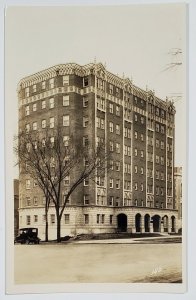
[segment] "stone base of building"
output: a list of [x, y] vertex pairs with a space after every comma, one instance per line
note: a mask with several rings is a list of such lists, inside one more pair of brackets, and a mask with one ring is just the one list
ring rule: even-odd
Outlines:
[[[74, 236], [80, 234], [105, 233], [115, 233], [119, 232], [138, 233], [174, 233], [178, 232], [177, 210], [165, 209], [160, 209], [144, 207], [133, 207], [127, 206], [119, 207], [97, 206], [67, 206], [64, 211], [61, 222], [61, 237], [68, 235]], [[30, 227], [34, 227], [38, 228], [38, 235], [43, 241], [45, 238], [45, 212], [44, 207], [36, 207], [32, 208], [28, 207], [26, 208], [19, 209], [19, 228]], [[50, 240], [56, 239], [56, 219], [54, 207], [50, 207], [48, 214], [49, 227], [48, 231]]]

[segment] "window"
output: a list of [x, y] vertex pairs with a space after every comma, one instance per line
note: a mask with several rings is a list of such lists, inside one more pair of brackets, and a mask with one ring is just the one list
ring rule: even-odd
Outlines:
[[45, 147], [46, 145], [46, 141], [44, 137], [42, 140], [42, 147]]
[[100, 214], [97, 214], [97, 224], [101, 223], [100, 222]]
[[156, 163], [159, 164], [159, 157], [160, 156], [156, 155]]
[[38, 215], [34, 215], [34, 223], [37, 223], [38, 221]]
[[134, 168], [135, 173], [139, 172], [138, 171], [138, 167], [136, 165]]
[[160, 140], [156, 139], [156, 148], [159, 148], [159, 141]]
[[110, 168], [110, 170], [113, 170], [114, 168], [114, 164], [113, 160], [110, 160], [109, 164]]
[[44, 195], [42, 199], [42, 204], [45, 205], [46, 203], [46, 197]]
[[30, 225], [31, 223], [31, 216], [27, 215], [26, 218], [26, 225]]
[[165, 128], [162, 124], [161, 126], [161, 133], [164, 134], [165, 132]]
[[63, 126], [69, 126], [69, 115], [65, 115], [64, 117], [63, 115]]
[[54, 78], [51, 78], [49, 81], [49, 87], [50, 89], [54, 88]]
[[138, 155], [138, 151], [136, 147], [134, 150], [135, 157], [136, 156]]
[[87, 127], [88, 125], [88, 117], [83, 117], [83, 127]]
[[128, 128], [126, 126], [124, 129], [124, 137], [127, 137], [128, 135]]
[[161, 157], [161, 165], [164, 165], [164, 157]]
[[64, 77], [63, 75], [63, 86], [68, 85], [69, 85], [69, 75], [65, 75]]
[[141, 158], [145, 157], [144, 156], [144, 152], [145, 151], [141, 150]]
[[34, 131], [37, 130], [37, 122], [33, 122], [33, 129]]
[[144, 117], [141, 117], [141, 124], [144, 124]]
[[159, 116], [159, 109], [160, 108], [156, 107], [156, 115]]
[[27, 206], [31, 206], [31, 201], [30, 197], [26, 197], [26, 204]]
[[109, 205], [112, 206], [113, 206], [114, 201], [114, 197], [112, 196], [110, 196], [109, 199]]
[[134, 117], [136, 122], [137, 122], [138, 118], [136, 113]]
[[109, 218], [110, 225], [111, 224], [113, 223], [113, 215], [110, 215]]
[[87, 107], [88, 105], [88, 98], [87, 97], [83, 97], [83, 107]]
[[113, 113], [113, 104], [111, 103], [109, 103], [109, 112], [112, 113]]
[[69, 144], [69, 136], [63, 136], [63, 143], [65, 147], [66, 145], [66, 148]]
[[136, 130], [134, 133], [135, 139], [139, 138], [138, 137], [138, 134]]
[[54, 117], [50, 117], [50, 123], [49, 121], [50, 128], [54, 128]]
[[156, 187], [156, 195], [159, 195], [159, 187]]
[[89, 179], [87, 178], [85, 179], [84, 180], [84, 186], [88, 186], [89, 184]]
[[127, 151], [128, 156], [131, 156], [131, 147], [128, 146], [127, 148], [128, 152]]
[[35, 197], [33, 199], [34, 206], [37, 206], [38, 204], [38, 199], [39, 198]]
[[36, 91], [36, 85], [33, 85], [33, 93], [37, 92]]
[[113, 152], [114, 148], [113, 142], [111, 140], [110, 142], [110, 151]]
[[141, 141], [144, 141], [144, 136], [145, 135], [141, 134]]
[[138, 184], [136, 182], [134, 185], [134, 189], [137, 190], [138, 190]]
[[37, 104], [35, 102], [33, 105], [33, 111], [37, 111]]
[[155, 126], [156, 132], [159, 132], [160, 128], [159, 124], [157, 122]]
[[116, 179], [116, 189], [120, 189], [120, 179]]
[[161, 149], [164, 149], [164, 141], [161, 141]]
[[84, 204], [87, 205], [89, 204], [89, 195], [88, 194], [84, 194]]
[[88, 214], [84, 214], [84, 222], [85, 224], [89, 224], [89, 215]]
[[142, 176], [144, 173], [144, 169], [145, 168], [141, 167], [141, 172]]
[[164, 173], [162, 171], [161, 173], [160, 177], [161, 175], [161, 180], [164, 180]]
[[25, 97], [29, 97], [29, 88], [28, 86], [25, 90]]
[[128, 128], [128, 138], [131, 138], [131, 129]]
[[46, 120], [44, 120], [46, 119], [42, 120], [41, 124], [42, 128], [46, 128]]
[[110, 188], [113, 188], [113, 180], [114, 179], [110, 178], [109, 183]]
[[70, 184], [70, 176], [68, 174], [66, 177], [65, 175], [64, 182], [65, 187], [66, 186]]
[[26, 116], [29, 115], [30, 110], [29, 109], [29, 105], [25, 107], [25, 114]]
[[120, 108], [117, 104], [116, 106], [116, 115], [119, 116], [120, 116]]
[[26, 132], [29, 132], [30, 130], [30, 124], [26, 124], [25, 129], [26, 127]]
[[117, 161], [116, 164], [116, 171], [120, 171], [120, 162]]
[[83, 139], [83, 146], [88, 146], [89, 143], [88, 136], [84, 136]]
[[161, 110], [161, 117], [164, 118], [165, 117], [164, 110]]
[[42, 109], [45, 109], [46, 107], [46, 101], [44, 100], [42, 100]]
[[111, 122], [109, 122], [109, 131], [112, 132], [113, 132], [113, 123]]
[[64, 216], [65, 224], [69, 224], [70, 222], [70, 215], [68, 214], [64, 214]]
[[101, 129], [104, 129], [105, 127], [105, 123], [104, 119], [101, 119]]
[[120, 153], [120, 144], [118, 143], [116, 143], [116, 153]]
[[120, 135], [120, 127], [117, 123], [116, 126], [116, 134]]
[[156, 179], [159, 179], [159, 171], [156, 171]]
[[49, 101], [49, 106], [50, 108], [54, 108], [54, 98], [50, 98]]
[[42, 83], [42, 89], [45, 89], [46, 87], [46, 82], [44, 80]]
[[30, 189], [30, 179], [26, 179], [26, 189]]
[[160, 195], [163, 196], [164, 194], [163, 188], [161, 186], [160, 191]]
[[113, 85], [109, 84], [109, 93], [112, 94], [113, 94]]
[[103, 213], [101, 216], [101, 223], [104, 224], [105, 216]]
[[55, 224], [55, 214], [51, 214], [50, 217], [51, 224]]
[[69, 95], [65, 95], [64, 97], [63, 95], [63, 106], [69, 106]]
[[87, 76], [86, 75], [83, 79], [83, 86], [85, 87], [89, 85], [89, 81]]
[[124, 155], [127, 155], [128, 153], [128, 146], [126, 145], [124, 145]]
[[144, 186], [142, 182], [141, 184], [141, 191], [145, 190], [144, 189]]

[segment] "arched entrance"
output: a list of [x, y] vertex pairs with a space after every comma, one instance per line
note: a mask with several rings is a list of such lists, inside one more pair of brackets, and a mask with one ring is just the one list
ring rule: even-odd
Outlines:
[[155, 215], [152, 217], [153, 227], [153, 232], [160, 232], [160, 230], [161, 220], [159, 219], [161, 219], [159, 215]]
[[164, 232], [168, 232], [168, 216], [166, 215], [161, 219], [163, 220], [163, 224]]
[[171, 219], [171, 232], [175, 232], [176, 230], [176, 221], [175, 216], [172, 216]]
[[148, 214], [146, 214], [144, 218], [144, 220], [145, 232], [150, 232], [150, 215]]
[[121, 232], [127, 232], [127, 216], [124, 214], [119, 214], [117, 217], [118, 231]]
[[137, 213], [139, 214], [136, 214], [135, 219], [135, 224], [136, 232], [141, 232], [141, 214]]

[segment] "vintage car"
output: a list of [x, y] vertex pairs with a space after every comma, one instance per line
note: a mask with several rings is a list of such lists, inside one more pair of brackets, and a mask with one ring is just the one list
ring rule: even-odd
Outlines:
[[39, 244], [40, 240], [40, 238], [38, 236], [38, 229], [36, 228], [32, 228], [28, 227], [30, 228], [23, 228], [19, 229], [19, 233], [17, 237], [15, 238], [14, 243], [29, 244]]

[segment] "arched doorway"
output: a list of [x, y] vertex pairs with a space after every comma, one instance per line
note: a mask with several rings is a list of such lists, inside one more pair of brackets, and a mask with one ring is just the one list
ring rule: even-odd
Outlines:
[[141, 232], [141, 214], [137, 213], [139, 214], [136, 214], [135, 219], [135, 224], [136, 232]]
[[164, 232], [168, 232], [168, 216], [166, 215], [161, 219], [163, 220], [163, 224]]
[[175, 232], [176, 230], [176, 221], [175, 216], [172, 216], [171, 219], [171, 232]]
[[150, 232], [150, 215], [148, 214], [146, 214], [144, 218], [144, 220], [145, 232]]
[[124, 214], [119, 214], [117, 217], [118, 231], [121, 232], [127, 232], [127, 216]]
[[161, 220], [159, 219], [161, 219], [159, 215], [155, 215], [152, 217], [153, 225], [153, 232], [160, 232], [160, 226]]

